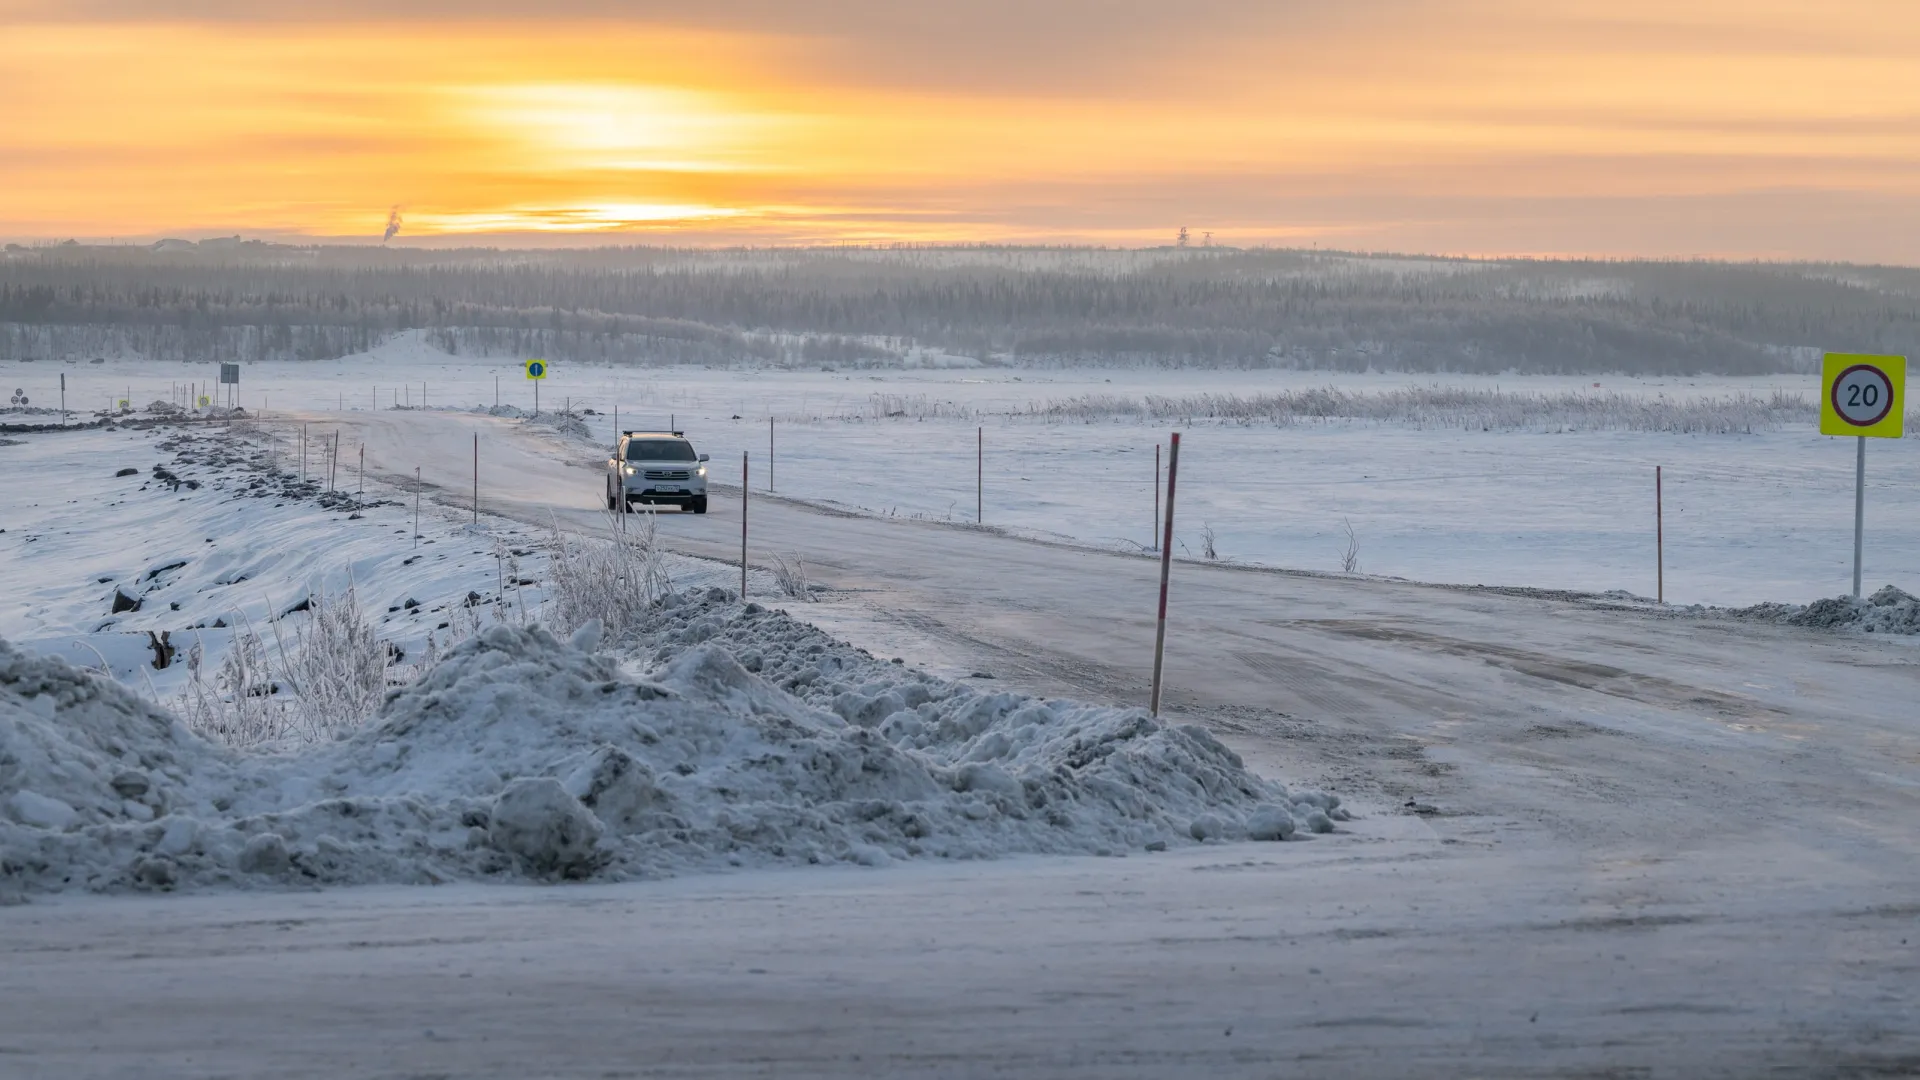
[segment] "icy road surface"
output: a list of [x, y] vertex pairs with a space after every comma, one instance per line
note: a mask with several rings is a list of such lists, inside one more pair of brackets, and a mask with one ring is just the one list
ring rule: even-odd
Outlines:
[[[1258, 766], [1340, 791], [1365, 815], [1345, 834], [1295, 845], [1239, 845], [1135, 857], [736, 875], [640, 885], [539, 890], [471, 887], [137, 900], [63, 897], [0, 912], [0, 1074], [26, 1076], [1139, 1076], [1881, 1076], [1920, 1072], [1920, 659], [1913, 642], [1655, 615], [1557, 598], [1186, 564], [1175, 567], [1168, 662], [1170, 709], [1213, 728]], [[1009, 687], [1120, 703], [1144, 698], [1157, 565], [1150, 560], [1005, 538], [984, 530], [827, 514], [755, 497], [750, 557], [797, 553], [837, 598], [819, 621], [933, 669], [987, 671]], [[454, 506], [467, 498], [473, 431], [482, 431], [482, 505], [530, 522], [600, 529], [600, 474], [592, 453], [503, 422], [444, 413], [357, 414], [373, 469], [398, 476], [418, 465]], [[687, 554], [729, 558], [739, 545], [739, 499], [728, 495], [707, 516], [662, 515], [661, 533]]]

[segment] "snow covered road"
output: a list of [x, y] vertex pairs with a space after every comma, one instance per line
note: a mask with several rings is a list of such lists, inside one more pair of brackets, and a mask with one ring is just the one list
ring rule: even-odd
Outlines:
[[[1773, 786], [1822, 788], [1822, 799], [1911, 814], [1920, 785], [1920, 650], [1913, 642], [1680, 617], [1515, 591], [1472, 590], [1181, 561], [1174, 570], [1167, 666], [1169, 710], [1207, 723], [1249, 755], [1362, 796], [1497, 809], [1570, 835], [1659, 835], [1722, 834], [1730, 822], [1707, 810], [1718, 788], [1747, 811], [1779, 806]], [[749, 562], [763, 566], [773, 554], [800, 554], [818, 581], [859, 602], [869, 635], [929, 650], [908, 660], [990, 672], [1034, 692], [1072, 694], [1094, 701], [1145, 701], [1158, 567], [1154, 560], [1000, 536], [980, 528], [829, 513], [754, 494], [750, 506]], [[397, 475], [418, 466], [455, 506], [469, 499], [472, 432], [481, 431], [481, 499], [487, 509], [541, 524], [551, 519], [588, 532], [606, 528], [594, 452], [504, 421], [452, 413], [385, 412], [360, 419], [372, 464]], [[739, 558], [738, 490], [717, 492], [709, 515], [661, 514], [660, 533], [674, 550], [722, 560]], [[738, 463], [714, 462], [718, 478]]]
[[[1167, 696], [1174, 714], [1208, 725], [1257, 766], [1340, 791], [1363, 817], [1346, 833], [1305, 845], [1223, 847], [1139, 857], [751, 874], [653, 884], [538, 891], [480, 887], [136, 900], [65, 898], [0, 913], [0, 1072], [26, 1076], [1015, 1075], [1019, 1076], [1524, 1075], [1891, 1075], [1920, 1066], [1920, 655], [1913, 643], [1610, 608], [1568, 598], [1181, 563], [1175, 568]], [[1152, 560], [1004, 537], [983, 529], [840, 515], [754, 496], [750, 560], [798, 553], [836, 601], [794, 611], [928, 668], [988, 672], [1010, 688], [1118, 703], [1144, 699], [1157, 568]], [[422, 478], [453, 506], [468, 499], [473, 433], [481, 433], [481, 506], [532, 523], [604, 529], [593, 450], [485, 416], [390, 411], [345, 416], [376, 473]], [[662, 514], [659, 530], [674, 550], [719, 559], [738, 554], [740, 501], [732, 492], [704, 516]]]

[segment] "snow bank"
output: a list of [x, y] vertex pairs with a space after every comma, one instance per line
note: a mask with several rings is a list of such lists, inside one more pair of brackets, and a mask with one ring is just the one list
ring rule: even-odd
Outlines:
[[1162, 723], [1141, 711], [978, 691], [878, 661], [786, 616], [714, 591], [665, 605], [651, 619], [652, 663], [643, 675], [624, 673], [614, 658], [592, 652], [597, 626], [564, 641], [542, 629], [495, 626], [453, 650], [418, 682], [392, 693], [373, 722], [350, 737], [296, 754], [237, 756], [191, 736], [176, 720], [116, 685], [55, 660], [29, 657], [0, 642], [0, 892], [320, 883], [429, 882], [457, 879], [614, 880], [752, 865], [984, 858], [1020, 852], [1116, 854], [1208, 840], [1275, 839], [1329, 829], [1346, 814], [1333, 795], [1291, 792], [1248, 771], [1240, 759], [1200, 727]]
[[530, 425], [549, 428], [561, 434], [591, 440], [592, 434], [585, 420], [575, 414], [558, 410], [543, 410], [536, 413], [508, 404], [501, 404], [492, 406], [476, 406], [469, 411], [482, 415], [519, 419]]
[[1902, 634], [1920, 634], [1920, 599], [1889, 584], [1863, 600], [1847, 596], [1823, 598], [1807, 605], [1768, 603], [1733, 610], [1729, 613], [1736, 618], [1751, 619], [1819, 629]]

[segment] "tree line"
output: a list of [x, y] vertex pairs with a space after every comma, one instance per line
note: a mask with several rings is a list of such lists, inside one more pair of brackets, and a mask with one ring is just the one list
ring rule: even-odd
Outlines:
[[528, 355], [617, 364], [752, 363], [839, 367], [888, 366], [929, 350], [993, 364], [1156, 366], [1497, 373], [1752, 374], [1806, 369], [1821, 350], [1903, 351], [1920, 325], [1920, 270], [1817, 264], [1564, 260], [1463, 260], [1336, 252], [1221, 249], [932, 248], [451, 250], [249, 244], [202, 250], [170, 243], [166, 249], [75, 246], [9, 250], [0, 257], [0, 359], [135, 354], [159, 360], [292, 361], [327, 359], [367, 350], [398, 331], [416, 330], [455, 355]]

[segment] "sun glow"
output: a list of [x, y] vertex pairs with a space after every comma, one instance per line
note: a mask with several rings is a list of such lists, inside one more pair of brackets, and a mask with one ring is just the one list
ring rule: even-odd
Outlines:
[[1465, 5], [1407, 0], [1390, 23], [1357, 9], [1303, 16], [1288, 6], [1215, 0], [1219, 28], [1169, 40], [1152, 15], [1063, 0], [1093, 21], [1037, 22], [1032, 46], [953, 8], [922, 32], [829, 4], [741, 25], [659, 25], [559, 17], [537, 23], [310, 20], [305, 12], [226, 22], [67, 21], [32, 0], [0, 0], [0, 235], [17, 239], [216, 233], [379, 237], [390, 206], [405, 208], [404, 243], [431, 236], [636, 234], [687, 242], [1047, 241], [1164, 242], [1180, 223], [1213, 230], [1232, 243], [1301, 241], [1456, 250], [1839, 254], [1920, 261], [1920, 236], [1886, 221], [1920, 221], [1920, 86], [1909, 77], [1920, 42], [1920, 10], [1835, 0], [1816, 21], [1785, 0], [1704, 0], [1680, 13], [1648, 0], [1476, 0]]

